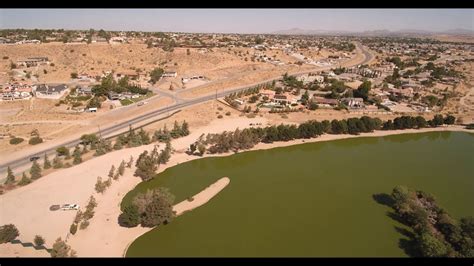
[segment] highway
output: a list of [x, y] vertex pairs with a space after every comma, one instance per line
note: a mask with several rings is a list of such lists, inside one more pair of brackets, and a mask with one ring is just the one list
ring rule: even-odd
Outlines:
[[[127, 129], [130, 125], [134, 125], [141, 122], [160, 115], [173, 112], [183, 108], [202, 103], [218, 98], [220, 98], [235, 92], [238, 92], [245, 89], [268, 83], [281, 78], [281, 76], [266, 80], [253, 84], [233, 88], [213, 94], [200, 97], [195, 99], [187, 100], [182, 99], [170, 93], [166, 93], [176, 101], [175, 104], [155, 110], [146, 114], [133, 118], [127, 121], [116, 124], [106, 128], [101, 129], [100, 134], [103, 136], [109, 136], [118, 131]], [[10, 166], [12, 170], [31, 164], [30, 159], [32, 157], [38, 156], [42, 158], [46, 152], [47, 155], [54, 154], [58, 147], [64, 146], [71, 148], [80, 143], [80, 139], [77, 139], [47, 148], [39, 152], [21, 158], [8, 161], [0, 164], [0, 173], [6, 172], [7, 167]], [[364, 56], [364, 60], [356, 65], [362, 65], [368, 63], [374, 56], [361, 45], [357, 44]], [[298, 75], [330, 69], [330, 67], [321, 67], [315, 69], [294, 73], [289, 73], [292, 75]]]

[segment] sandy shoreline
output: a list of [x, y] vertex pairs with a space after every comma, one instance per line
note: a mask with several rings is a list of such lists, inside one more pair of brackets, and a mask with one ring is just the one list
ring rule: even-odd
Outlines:
[[[98, 206], [88, 228], [84, 230], [79, 230], [75, 236], [69, 238], [68, 242], [77, 252], [79, 257], [120, 257], [129, 243], [148, 230], [140, 227], [132, 228], [123, 228], [118, 225], [117, 218], [120, 213], [120, 203], [124, 195], [135, 187], [142, 180], [133, 176], [134, 168], [126, 170], [125, 175], [117, 181], [113, 181], [112, 186], [102, 195], [97, 195], [94, 191], [94, 186], [97, 176], [105, 177], [112, 164], [118, 165], [122, 159], [127, 160], [132, 154], [135, 160], [142, 151], [153, 149], [154, 144], [144, 146], [115, 151], [66, 169], [62, 169], [45, 176], [33, 183], [0, 196], [1, 207], [0, 224], [14, 223], [20, 230], [20, 240], [24, 242], [31, 242], [35, 235], [39, 234], [45, 237], [48, 249], [57, 237], [66, 236], [75, 213], [71, 212], [54, 213], [47, 210], [51, 204], [67, 202], [78, 203], [84, 206], [92, 193], [97, 198]], [[189, 136], [171, 141], [175, 152], [168, 163], [159, 167], [158, 173], [162, 172], [168, 168], [181, 163], [202, 158], [233, 155], [232, 152], [214, 155], [207, 154], [202, 157], [189, 155], [184, 152], [202, 133], [217, 133], [227, 130], [249, 127], [249, 123], [261, 123], [264, 127], [268, 121], [263, 118], [249, 119], [245, 117], [212, 122], [206, 126], [193, 129]], [[419, 129], [379, 131], [357, 135], [330, 135], [326, 134], [316, 138], [283, 142], [277, 142], [269, 144], [261, 143], [249, 150], [259, 150], [290, 146], [298, 144], [361, 137], [379, 137], [400, 134], [419, 133], [441, 131], [453, 131], [474, 132], [459, 126], [443, 126], [445, 127]], [[14, 244], [15, 248], [0, 248], [0, 256], [32, 256], [31, 252], [19, 245]]]

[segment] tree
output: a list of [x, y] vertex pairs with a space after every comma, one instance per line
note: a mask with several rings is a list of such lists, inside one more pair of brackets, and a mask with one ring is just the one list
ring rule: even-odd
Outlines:
[[82, 230], [86, 229], [88, 227], [89, 223], [89, 221], [87, 220], [85, 220], [81, 222], [79, 226], [79, 229]]
[[56, 149], [56, 151], [58, 156], [66, 156], [66, 157], [70, 156], [70, 154], [69, 149], [64, 146], [62, 146]]
[[114, 180], [118, 180], [120, 176], [120, 173], [117, 171], [113, 177]]
[[89, 202], [88, 203], [86, 207], [86, 209], [95, 209], [93, 208], [97, 207], [97, 203], [95, 198], [94, 196], [90, 196]]
[[416, 122], [417, 128], [425, 128], [427, 126], [427, 122], [424, 117], [420, 116], [418, 116], [414, 119], [416, 119]]
[[99, 139], [98, 138], [96, 135], [97, 134], [84, 134], [83, 136], [82, 134], [81, 138], [82, 144], [87, 145], [94, 143], [97, 143]]
[[142, 153], [136, 163], [137, 168], [135, 172], [135, 176], [139, 176], [143, 181], [147, 181], [153, 178], [157, 169], [157, 167], [152, 157], [148, 155], [148, 151], [144, 151], [146, 152]]
[[42, 176], [41, 172], [41, 168], [39, 164], [38, 164], [36, 160], [34, 162], [33, 160], [32, 168], [31, 166], [30, 173], [31, 179], [37, 179], [41, 177]]
[[13, 145], [16, 145], [24, 141], [24, 139], [19, 137], [14, 137], [10, 139], [9, 143]]
[[15, 181], [15, 177], [9, 165], [7, 168], [7, 175], [6, 180], [4, 184], [6, 185], [13, 184]]
[[39, 137], [34, 137], [30, 139], [28, 143], [31, 145], [35, 145], [43, 142], [43, 139]]
[[45, 152], [44, 159], [43, 169], [50, 169], [52, 167], [51, 163], [48, 158], [47, 154]]
[[186, 136], [190, 134], [189, 128], [189, 124], [185, 121], [184, 120], [181, 126], [181, 136]]
[[161, 76], [163, 75], [164, 71], [162, 68], [156, 68], [152, 70], [150, 74], [150, 83], [155, 84], [159, 79], [160, 81]]
[[35, 246], [40, 247], [44, 245], [45, 243], [45, 241], [43, 237], [39, 235], [36, 235], [34, 239], [34, 242]]
[[50, 253], [51, 257], [55, 258], [55, 257], [59, 258], [70, 257], [74, 257], [76, 253], [75, 251], [71, 249], [71, 247], [64, 242], [61, 238], [58, 238], [54, 244]]
[[109, 177], [113, 177], [114, 175], [115, 170], [115, 166], [113, 165], [112, 165], [109, 171], [108, 175]]
[[348, 128], [347, 124], [345, 120], [337, 120], [335, 119], [331, 121], [331, 132], [334, 134], [344, 134], [348, 132]]
[[140, 214], [136, 205], [132, 204], [128, 205], [124, 209], [123, 213], [121, 213], [118, 219], [121, 226], [130, 227], [134, 227], [140, 224]]
[[309, 106], [308, 105], [309, 110], [316, 110], [318, 108], [318, 104], [316, 102], [312, 101], [310, 101]]
[[372, 85], [370, 81], [366, 80], [365, 79], [361, 85], [360, 85], [356, 91], [354, 91], [354, 97], [359, 97], [364, 99], [365, 102], [368, 99], [368, 95]]
[[447, 249], [446, 245], [435, 237], [428, 233], [422, 233], [418, 240], [420, 244], [420, 250], [423, 256], [428, 257], [441, 257], [446, 256], [448, 250]]
[[22, 178], [18, 183], [18, 185], [23, 186], [28, 184], [32, 182], [31, 179], [30, 179], [27, 177], [25, 172], [23, 172], [22, 177]]
[[58, 169], [63, 167], [63, 163], [61, 158], [57, 156], [53, 159], [53, 167], [54, 169]]
[[127, 168], [131, 168], [133, 164], [134, 161], [133, 156], [130, 156], [129, 162], [128, 160], [126, 167], [127, 165]]
[[443, 116], [439, 114], [438, 114], [436, 115], [435, 115], [433, 119], [431, 121], [432, 126], [436, 126], [435, 127], [443, 124], [444, 122]]
[[126, 137], [125, 137], [122, 135], [120, 135], [117, 139], [113, 147], [114, 150], [118, 150], [122, 149], [124, 144], [126, 141]]
[[171, 144], [168, 140], [168, 142], [166, 142], [166, 146], [164, 150], [162, 151], [158, 157], [158, 163], [161, 164], [166, 164], [169, 160], [171, 156]]
[[455, 117], [451, 115], [447, 115], [444, 120], [444, 124], [450, 125], [454, 124], [455, 120]]
[[470, 216], [466, 217], [464, 217], [460, 219], [460, 226], [463, 232], [464, 233], [468, 236], [474, 240], [474, 217]]
[[[151, 192], [151, 197], [147, 197], [150, 199], [142, 208], [142, 210], [144, 206], [144, 211], [142, 215], [141, 222], [142, 226], [147, 227], [151, 227], [159, 225], [165, 223], [165, 224], [171, 222], [175, 215], [173, 209], [174, 195], [171, 194], [168, 189], [161, 187], [156, 189]], [[141, 208], [137, 205], [138, 209]]]
[[19, 236], [19, 232], [15, 225], [11, 224], [7, 224], [0, 227], [0, 244], [10, 242], [15, 239]]
[[149, 133], [143, 130], [143, 128], [141, 128], [138, 134], [140, 138], [140, 142], [143, 146], [144, 145], [150, 144], [151, 140], [150, 141]]
[[189, 150], [191, 155], [193, 155], [197, 148], [197, 143], [193, 143], [191, 144], [190, 145], [190, 146]]
[[80, 149], [77, 145], [73, 153], [73, 163], [74, 165], [82, 163], [82, 154]]
[[102, 179], [99, 175], [99, 177], [97, 177], [97, 182], [96, 180], [95, 188], [96, 192], [101, 193], [102, 193], [106, 190], [106, 186], [104, 182], [102, 182]]
[[72, 72], [70, 75], [71, 79], [77, 79], [78, 78], [78, 74], [76, 72]]
[[70, 232], [72, 235], [76, 235], [75, 234], [77, 231], [77, 225], [76, 223], [72, 223], [70, 227]]
[[83, 217], [83, 213], [80, 209], [76, 214], [74, 221], [74, 223], [79, 224]]
[[206, 150], [206, 146], [201, 143], [199, 143], [197, 147], [198, 151], [199, 151], [199, 155], [202, 156], [203, 156]]
[[125, 162], [123, 159], [118, 168], [118, 172], [120, 176], [123, 176], [125, 169]]
[[309, 95], [308, 90], [305, 90], [305, 93], [302, 95], [301, 100], [302, 104], [305, 105], [307, 104], [305, 103], [307, 103], [309, 99]]

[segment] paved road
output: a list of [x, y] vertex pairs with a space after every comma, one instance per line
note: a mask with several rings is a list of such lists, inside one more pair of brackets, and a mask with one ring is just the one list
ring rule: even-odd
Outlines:
[[[175, 95], [172, 96], [173, 99], [177, 100], [175, 104], [162, 108], [129, 120], [103, 129], [101, 131], [102, 136], [106, 136], [111, 135], [115, 132], [126, 129], [130, 126], [151, 118], [197, 104], [212, 100], [216, 98], [220, 98], [230, 94], [236, 92], [259, 85], [268, 83], [281, 78], [282, 77], [277, 77], [249, 85], [241, 86], [230, 89], [190, 100], [185, 100], [180, 98]], [[71, 148], [80, 143], [80, 140], [73, 140], [47, 148], [41, 151], [22, 158], [11, 160], [1, 164], [0, 167], [0, 174], [6, 171], [7, 166], [11, 166], [12, 170], [31, 164], [30, 157], [38, 156], [41, 157], [45, 154], [54, 154], [56, 149], [59, 147], [64, 146]], [[367, 64], [374, 56], [361, 45], [357, 43], [357, 45], [362, 51], [365, 58], [360, 64]], [[314, 69], [290, 74], [293, 75], [300, 75], [313, 72], [321, 71], [329, 68], [325, 67], [324, 67]], [[163, 94], [172, 95], [172, 93], [160, 92]]]

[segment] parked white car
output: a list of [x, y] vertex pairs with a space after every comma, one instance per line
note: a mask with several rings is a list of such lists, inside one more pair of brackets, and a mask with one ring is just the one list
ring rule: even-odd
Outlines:
[[65, 204], [61, 206], [61, 209], [65, 211], [66, 210], [79, 210], [79, 205], [77, 204]]

